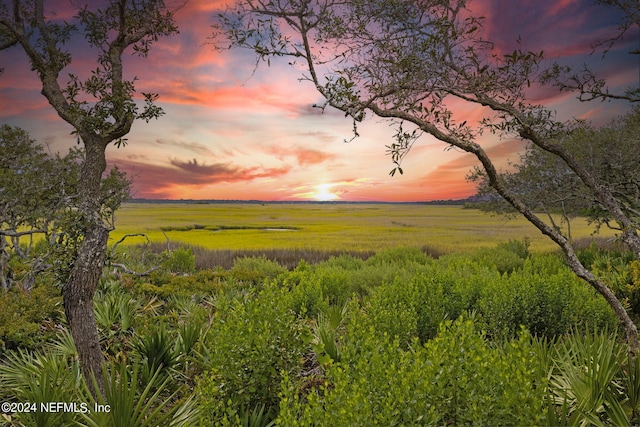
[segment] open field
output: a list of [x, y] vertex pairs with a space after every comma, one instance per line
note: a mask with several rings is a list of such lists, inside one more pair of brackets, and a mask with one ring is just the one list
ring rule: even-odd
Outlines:
[[[399, 204], [248, 204], [225, 203], [197, 204], [135, 204], [124, 204], [116, 216], [116, 230], [111, 233], [112, 243], [129, 233], [144, 233], [154, 242], [165, 242], [163, 231], [172, 242], [189, 244], [211, 249], [285, 249], [290, 248], [326, 250], [371, 251], [400, 246], [428, 246], [442, 252], [462, 252], [483, 246], [491, 246], [500, 242], [527, 237], [531, 240], [531, 250], [537, 252], [556, 250], [555, 245], [524, 219], [520, 218], [510, 220], [457, 206], [446, 206]], [[583, 218], [572, 221], [573, 238], [590, 236], [592, 229]], [[126, 244], [142, 243], [144, 238], [128, 238]], [[603, 230], [602, 236], [614, 236], [610, 231]]]

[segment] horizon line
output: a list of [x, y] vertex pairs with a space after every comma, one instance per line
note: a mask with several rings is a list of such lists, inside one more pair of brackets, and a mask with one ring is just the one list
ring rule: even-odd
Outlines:
[[394, 201], [372, 200], [358, 200], [354, 201], [348, 200], [279, 200], [241, 199], [163, 199], [141, 198], [132, 198], [123, 203], [190, 203], [197, 204], [220, 203], [241, 203], [256, 204], [260, 203], [285, 204], [460, 204], [477, 200], [476, 196], [459, 199], [441, 199], [418, 201]]

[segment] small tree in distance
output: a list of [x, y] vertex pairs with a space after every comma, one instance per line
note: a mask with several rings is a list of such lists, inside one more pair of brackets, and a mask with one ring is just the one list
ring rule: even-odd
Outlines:
[[[135, 79], [129, 80], [124, 77], [123, 55], [128, 49], [143, 57], [147, 56], [153, 43], [160, 37], [178, 33], [171, 12], [162, 0], [111, 0], [79, 8], [74, 24], [58, 21], [45, 5], [46, 0], [0, 0], [0, 49], [16, 46], [25, 52], [42, 85], [42, 93], [61, 118], [72, 126], [77, 137], [84, 147], [84, 155], [80, 175], [81, 182], [77, 202], [78, 210], [74, 221], [79, 231], [78, 243], [70, 255], [70, 268], [63, 291], [65, 313], [78, 351], [80, 363], [88, 384], [92, 385], [92, 373], [97, 380], [99, 388], [104, 389], [102, 370], [103, 359], [93, 309], [93, 297], [103, 269], [110, 226], [102, 216], [101, 192], [106, 165], [105, 150], [109, 144], [123, 145], [135, 119], [148, 121], [161, 115], [163, 111], [153, 103], [158, 95], [148, 93], [143, 95], [144, 104], [141, 108], [135, 101]], [[61, 74], [64, 69], [71, 64], [73, 56], [66, 47], [71, 38], [79, 35], [85, 39], [89, 48], [97, 54], [95, 69], [85, 70], [90, 76], [83, 78], [74, 74]]]
[[[253, 50], [259, 59], [268, 60], [273, 57], [287, 57], [305, 69], [303, 79], [310, 81], [324, 98], [327, 106], [341, 110], [357, 124], [369, 113], [393, 121], [397, 127], [396, 140], [387, 147], [395, 166], [391, 173], [402, 172], [401, 163], [417, 139], [426, 132], [446, 144], [474, 155], [481, 164], [488, 185], [517, 211], [561, 248], [571, 269], [595, 288], [608, 302], [625, 328], [630, 351], [638, 352], [638, 334], [636, 326], [612, 291], [580, 262], [568, 236], [534, 212], [535, 207], [522, 197], [499, 172], [490, 156], [477, 140], [484, 131], [530, 143], [553, 156], [568, 167], [621, 231], [621, 237], [640, 260], [640, 241], [637, 218], [630, 216], [619, 196], [605, 181], [557, 140], [576, 124], [556, 121], [553, 112], [529, 101], [527, 95], [531, 87], [544, 82], [554, 82], [562, 89], [577, 89], [584, 95], [591, 93], [595, 97], [608, 93], [600, 80], [557, 66], [546, 72], [542, 69], [543, 53], [518, 50], [505, 54], [495, 54], [493, 43], [483, 36], [483, 18], [473, 15], [467, 7], [469, 0], [346, 0], [242, 0], [218, 16], [213, 35], [227, 47]], [[470, 124], [451, 107], [452, 102], [476, 106], [483, 111], [483, 120]], [[640, 101], [638, 90], [631, 90], [620, 96], [631, 101]], [[632, 13], [627, 19], [638, 19]]]

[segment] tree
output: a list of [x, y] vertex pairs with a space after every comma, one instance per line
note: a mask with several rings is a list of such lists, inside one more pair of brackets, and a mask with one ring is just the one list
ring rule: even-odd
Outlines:
[[11, 277], [8, 268], [9, 254], [7, 249], [10, 245], [6, 238], [10, 240], [15, 252], [26, 257], [22, 252], [19, 242], [21, 236], [38, 233], [44, 234], [49, 227], [52, 212], [58, 209], [56, 198], [53, 196], [61, 186], [59, 181], [55, 177], [53, 164], [40, 146], [35, 143], [24, 130], [4, 125], [0, 128], [0, 150], [3, 154], [0, 160], [0, 192], [3, 196], [0, 200], [0, 284], [3, 289], [8, 289], [11, 285]]
[[[584, 124], [558, 137], [556, 142], [564, 147], [581, 163], [585, 165], [609, 187], [626, 214], [636, 222], [640, 221], [640, 110], [636, 108], [630, 113], [606, 126], [596, 129]], [[571, 239], [570, 219], [579, 215], [586, 215], [595, 225], [597, 230], [603, 225], [618, 231], [623, 231], [613, 223], [607, 209], [597, 200], [574, 172], [559, 158], [541, 149], [535, 145], [530, 145], [520, 157], [520, 161], [512, 165], [513, 170], [501, 173], [501, 177], [514, 192], [531, 207], [547, 214], [550, 223], [555, 227], [563, 225], [555, 223], [552, 214], [559, 214], [563, 223], [567, 226], [567, 237]], [[515, 212], [488, 184], [485, 173], [478, 169], [471, 177], [478, 185], [478, 193], [486, 200], [479, 205], [485, 210], [507, 214]]]
[[[3, 124], [0, 128], [0, 151], [4, 154], [0, 160], [0, 191], [3, 196], [0, 200], [0, 284], [5, 290], [11, 286], [11, 271], [6, 269], [10, 252], [31, 265], [31, 272], [23, 281], [23, 289], [30, 290], [36, 275], [48, 269], [52, 269], [60, 282], [67, 278], [73, 261], [73, 254], [82, 237], [73, 226], [78, 208], [78, 197], [81, 186], [81, 168], [84, 158], [83, 149], [71, 148], [66, 155], [48, 155], [40, 144], [33, 140], [26, 131]], [[130, 183], [125, 174], [114, 167], [103, 178], [101, 188], [101, 215], [106, 222], [114, 224], [113, 214], [123, 201], [129, 197]], [[43, 237], [45, 243], [37, 253], [32, 253], [35, 234]], [[26, 237], [28, 244], [23, 244]]]
[[[99, 341], [93, 310], [93, 296], [104, 265], [109, 229], [101, 214], [101, 199], [102, 177], [106, 167], [105, 149], [110, 144], [123, 145], [134, 121], [140, 118], [148, 121], [161, 115], [163, 111], [154, 104], [157, 94], [143, 93], [144, 107], [139, 107], [135, 100], [135, 79], [127, 80], [124, 76], [123, 54], [130, 49], [139, 56], [146, 57], [153, 43], [160, 37], [177, 33], [172, 13], [161, 0], [110, 0], [101, 8], [85, 6], [79, 9], [74, 24], [63, 22], [45, 14], [44, 0], [1, 0], [0, 5], [0, 47], [17, 46], [25, 52], [42, 85], [42, 93], [61, 118], [72, 126], [77, 137], [85, 147], [80, 176], [82, 183], [78, 196], [76, 222], [80, 231], [78, 244], [72, 256], [73, 264], [63, 290], [65, 312], [78, 352], [83, 372], [89, 384], [93, 384], [90, 379], [93, 373], [103, 389], [101, 367], [104, 360]], [[83, 36], [91, 49], [97, 53], [97, 69], [85, 70], [89, 76], [85, 78], [71, 73], [66, 78], [59, 74], [72, 63], [72, 55], [65, 46], [76, 34]]]
[[[558, 84], [569, 70], [558, 66], [548, 73], [543, 73], [543, 53], [518, 50], [505, 54], [497, 53], [493, 44], [483, 36], [483, 18], [473, 15], [467, 7], [468, 0], [243, 0], [218, 16], [213, 36], [224, 42], [224, 48], [245, 48], [254, 52], [260, 61], [283, 56], [305, 69], [302, 79], [310, 81], [325, 100], [324, 108], [328, 106], [341, 110], [357, 124], [369, 113], [393, 121], [397, 126], [396, 140], [387, 147], [395, 166], [391, 173], [402, 172], [401, 162], [421, 135], [427, 133], [448, 145], [472, 154], [478, 159], [486, 175], [487, 183], [518, 212], [561, 248], [571, 269], [595, 288], [610, 304], [626, 330], [630, 351], [638, 351], [637, 328], [614, 293], [579, 261], [569, 238], [543, 219], [501, 176], [488, 153], [477, 140], [483, 132], [493, 132], [504, 137], [525, 141], [554, 156], [569, 168], [622, 231], [622, 238], [640, 259], [640, 238], [637, 233], [638, 222], [626, 212], [621, 201], [609, 185], [556, 140], [574, 125], [555, 120], [553, 112], [527, 101], [531, 86], [557, 78]], [[469, 123], [451, 107], [452, 102], [474, 105], [483, 112], [484, 118], [477, 123]]]

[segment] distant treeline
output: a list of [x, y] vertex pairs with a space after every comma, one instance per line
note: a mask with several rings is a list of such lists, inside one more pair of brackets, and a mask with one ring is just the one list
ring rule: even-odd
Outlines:
[[137, 198], [129, 200], [128, 203], [142, 203], [165, 204], [316, 204], [327, 205], [367, 204], [391, 204], [414, 205], [460, 205], [460, 206], [478, 201], [477, 196], [473, 196], [463, 199], [454, 199], [426, 201], [404, 202], [368, 201], [276, 201], [254, 200], [208, 200], [186, 199], [147, 199]]

